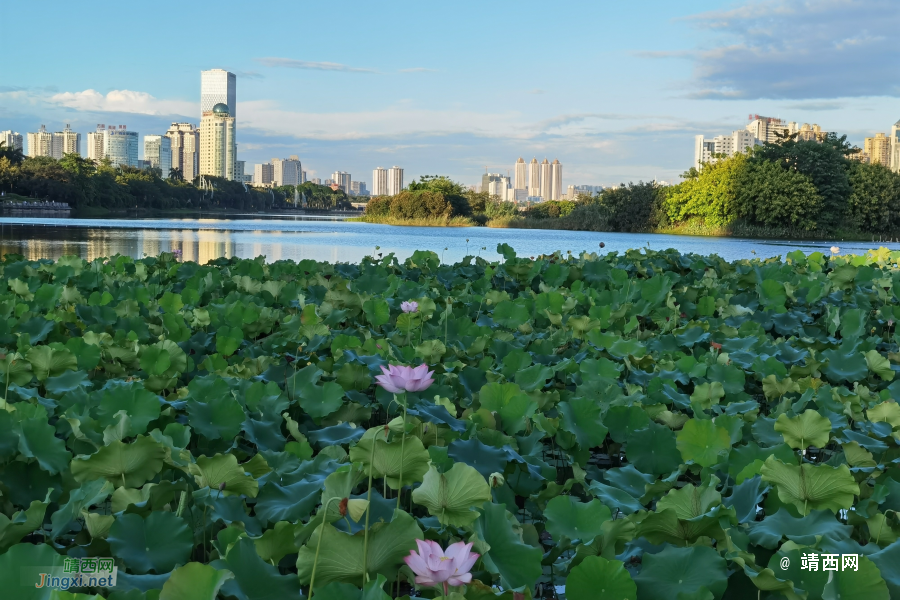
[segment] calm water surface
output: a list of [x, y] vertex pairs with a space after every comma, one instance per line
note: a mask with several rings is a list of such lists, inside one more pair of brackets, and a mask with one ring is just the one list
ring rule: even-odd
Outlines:
[[599, 242], [605, 243], [604, 252], [646, 247], [658, 250], [673, 248], [685, 253], [716, 254], [728, 260], [756, 257], [782, 256], [794, 250], [827, 252], [832, 245], [838, 245], [843, 253], [860, 253], [881, 245], [900, 250], [900, 243], [780, 241], [736, 238], [516, 229], [404, 227], [350, 222], [328, 218], [254, 214], [228, 219], [92, 219], [25, 217], [0, 217], [0, 253], [19, 253], [30, 259], [57, 258], [63, 255], [77, 255], [90, 260], [97, 257], [123, 254], [138, 258], [181, 249], [183, 259], [203, 262], [220, 257], [253, 258], [262, 255], [269, 261], [311, 259], [336, 262], [356, 262], [366, 255], [394, 252], [401, 261], [418, 249], [432, 250], [450, 262], [459, 260], [467, 254], [479, 254], [489, 259], [497, 259], [497, 243], [508, 243], [521, 257], [570, 250], [574, 253], [599, 251]]

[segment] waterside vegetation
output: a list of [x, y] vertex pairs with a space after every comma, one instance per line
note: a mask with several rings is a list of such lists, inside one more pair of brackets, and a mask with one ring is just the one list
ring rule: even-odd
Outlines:
[[[502, 244], [499, 262], [472, 257], [447, 265], [433, 252], [418, 251], [402, 263], [391, 254], [354, 264], [226, 259], [199, 266], [171, 254], [142, 258], [27, 260], [8, 254], [0, 264], [0, 585], [13, 598], [100, 598], [138, 600], [443, 598], [449, 600], [553, 598], [563, 584], [567, 600], [806, 599], [888, 600], [900, 596], [900, 332], [900, 253], [881, 249], [859, 256], [792, 253], [785, 259], [725, 261], [720, 258], [663, 251], [521, 257]], [[26, 578], [36, 565], [62, 569], [72, 557], [112, 557], [119, 571], [116, 589], [75, 589], [51, 595]], [[811, 557], [830, 557], [843, 566], [803, 569]]]

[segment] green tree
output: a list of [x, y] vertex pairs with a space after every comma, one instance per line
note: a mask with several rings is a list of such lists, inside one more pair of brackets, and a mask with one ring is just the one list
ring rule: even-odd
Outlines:
[[852, 190], [849, 199], [849, 210], [852, 223], [859, 231], [884, 233], [900, 228], [900, 176], [883, 165], [851, 161], [849, 169], [849, 179]]
[[810, 177], [798, 171], [784, 168], [774, 161], [756, 161], [750, 160], [735, 174], [734, 189], [736, 193], [734, 201], [735, 214], [751, 223], [774, 227], [783, 227], [789, 225], [794, 228], [813, 231], [817, 227], [824, 203]]
[[697, 220], [710, 227], [728, 227], [737, 217], [735, 200], [737, 192], [735, 188], [737, 173], [743, 169], [748, 158], [747, 154], [738, 154], [730, 158], [720, 159], [716, 162], [703, 164], [696, 178], [690, 178], [675, 186], [668, 193], [664, 202], [665, 212], [671, 222], [680, 223]]

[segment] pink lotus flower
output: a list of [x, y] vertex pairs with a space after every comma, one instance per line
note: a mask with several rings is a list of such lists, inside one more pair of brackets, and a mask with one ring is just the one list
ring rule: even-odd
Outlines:
[[445, 553], [437, 542], [417, 539], [418, 553], [412, 551], [403, 559], [416, 575], [415, 581], [418, 585], [433, 586], [442, 585], [444, 595], [448, 595], [448, 586], [458, 586], [471, 582], [472, 578], [470, 571], [480, 555], [471, 551], [472, 543], [457, 542], [449, 546]]
[[405, 301], [401, 303], [401, 310], [405, 313], [413, 313], [418, 312], [418, 303], [415, 301], [411, 301], [407, 302]]
[[406, 366], [390, 365], [388, 369], [383, 366], [381, 367], [383, 374], [376, 377], [377, 384], [380, 385], [389, 392], [397, 394], [406, 391], [413, 392], [422, 391], [428, 388], [435, 380], [431, 377], [434, 372], [429, 370], [427, 364], [423, 364], [415, 368]]
[[830, 249], [831, 253], [834, 254], [838, 254], [840, 251], [839, 247], [835, 246], [832, 246]]

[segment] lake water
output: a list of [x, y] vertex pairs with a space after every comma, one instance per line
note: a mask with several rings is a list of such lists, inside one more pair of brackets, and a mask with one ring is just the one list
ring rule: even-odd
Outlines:
[[892, 249], [900, 249], [900, 244], [832, 241], [815, 242], [643, 234], [518, 229], [405, 227], [348, 222], [334, 218], [252, 214], [228, 219], [92, 219], [25, 217], [0, 217], [0, 254], [15, 253], [34, 259], [76, 255], [90, 260], [97, 257], [123, 254], [138, 258], [181, 249], [183, 259], [202, 262], [221, 257], [253, 258], [262, 255], [269, 261], [310, 259], [335, 262], [357, 262], [365, 255], [394, 252], [401, 261], [418, 249], [432, 250], [451, 263], [469, 254], [496, 259], [498, 243], [508, 243], [521, 257], [570, 250], [574, 253], [599, 251], [599, 242], [605, 243], [604, 252], [646, 247], [658, 250], [674, 248], [684, 252], [719, 255], [728, 260], [745, 258], [781, 256], [794, 250], [829, 252], [831, 245], [838, 245], [843, 253], [863, 253], [870, 248], [884, 245]]

